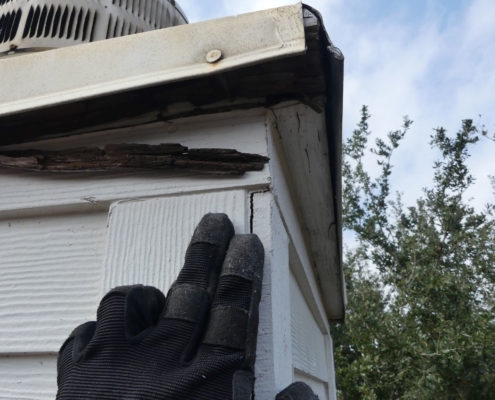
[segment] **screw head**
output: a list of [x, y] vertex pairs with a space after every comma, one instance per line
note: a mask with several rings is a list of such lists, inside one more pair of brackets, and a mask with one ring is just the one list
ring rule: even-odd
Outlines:
[[220, 50], [216, 49], [215, 49], [213, 50], [212, 50], [207, 53], [206, 60], [209, 63], [215, 63], [219, 61], [222, 57], [222, 53]]

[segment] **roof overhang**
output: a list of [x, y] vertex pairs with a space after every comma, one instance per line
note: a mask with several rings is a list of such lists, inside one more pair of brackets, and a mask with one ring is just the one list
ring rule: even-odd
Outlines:
[[[306, 48], [303, 22], [301, 16], [301, 4], [281, 8], [164, 29], [118, 38], [0, 60], [0, 116], [57, 105], [98, 96], [214, 74], [257, 63], [304, 53]], [[221, 62], [207, 63], [207, 54], [214, 49], [222, 50]]]
[[[342, 144], [343, 55], [330, 41], [318, 12], [307, 5], [299, 4], [280, 8], [138, 34], [130, 36], [0, 60], [0, 145], [31, 141], [48, 136], [61, 136], [118, 127], [125, 120], [127, 124], [133, 118], [136, 125], [152, 121], [176, 119], [185, 116], [272, 105], [288, 100], [297, 100], [325, 114], [329, 147], [329, 160], [338, 243], [327, 243], [336, 247], [340, 260], [339, 266], [323, 262], [315, 263], [320, 279], [321, 291], [329, 320], [340, 321], [344, 320], [346, 299], [342, 265], [341, 150]], [[219, 61], [211, 63], [206, 60], [210, 50], [221, 50], [222, 56]], [[177, 103], [190, 105], [176, 107]]]

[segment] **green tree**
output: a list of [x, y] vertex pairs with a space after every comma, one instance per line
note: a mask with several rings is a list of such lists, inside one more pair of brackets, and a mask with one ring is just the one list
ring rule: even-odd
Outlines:
[[[463, 120], [461, 130], [451, 138], [443, 128], [437, 128], [431, 138], [431, 145], [440, 150], [442, 158], [434, 164], [434, 180], [412, 207], [405, 207], [399, 194], [391, 195], [390, 178], [392, 171], [391, 156], [413, 123], [406, 116], [402, 129], [388, 134], [387, 140], [378, 139], [374, 147], [368, 148], [370, 114], [364, 106], [358, 127], [344, 145], [343, 181], [344, 185], [344, 228], [355, 233], [358, 245], [346, 251], [345, 266], [348, 295], [348, 310], [345, 324], [333, 327], [337, 382], [340, 400], [369, 399], [495, 399], [495, 228], [494, 207], [488, 204], [483, 211], [476, 210], [465, 198], [465, 192], [475, 181], [467, 166], [470, 147], [480, 141], [478, 129], [471, 120]], [[369, 150], [375, 155], [381, 168], [378, 178], [373, 179], [364, 167], [363, 160]]]

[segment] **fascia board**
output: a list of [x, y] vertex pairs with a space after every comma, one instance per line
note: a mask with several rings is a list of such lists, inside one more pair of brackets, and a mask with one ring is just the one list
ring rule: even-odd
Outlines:
[[[0, 116], [57, 105], [83, 99], [176, 81], [200, 77], [267, 61], [302, 54], [306, 51], [305, 36], [301, 3], [295, 5], [143, 33], [124, 37], [15, 57], [0, 59]], [[215, 63], [207, 63], [206, 54], [215, 48], [222, 51], [222, 59]]]

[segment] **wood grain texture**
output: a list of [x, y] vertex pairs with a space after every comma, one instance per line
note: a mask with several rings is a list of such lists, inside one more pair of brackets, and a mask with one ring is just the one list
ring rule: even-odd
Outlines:
[[284, 151], [288, 161], [291, 177], [297, 190], [296, 195], [297, 200], [301, 207], [303, 219], [302, 229], [309, 240], [312, 258], [316, 264], [326, 310], [329, 320], [343, 320], [345, 313], [345, 298], [343, 278], [340, 259], [340, 251], [334, 203], [335, 199], [332, 186], [326, 124], [324, 116], [316, 113], [308, 107], [301, 104], [272, 110], [276, 117], [277, 129], [280, 135]]
[[113, 205], [110, 210], [108, 234], [102, 293], [102, 295], [113, 287], [138, 283], [157, 287], [166, 294], [183, 265], [186, 250], [195, 227], [206, 213], [213, 212], [227, 213], [233, 223], [237, 233], [246, 233], [248, 228], [247, 195], [245, 191], [228, 191], [185, 196], [171, 197], [142, 201], [121, 202]]
[[93, 317], [99, 300], [104, 255], [107, 215], [106, 211], [92, 213], [49, 215], [26, 218], [0, 220], [0, 354], [52, 352], [56, 353], [65, 339], [76, 326]]
[[0, 357], [0, 399], [11, 400], [54, 400], [57, 390], [56, 373], [56, 368], [57, 356], [53, 355], [40, 355], [36, 356], [6, 356]]
[[269, 114], [267, 118], [268, 126], [268, 145], [270, 157], [271, 190], [290, 238], [290, 259], [291, 267], [319, 326], [323, 333], [329, 333], [328, 321], [321, 293], [321, 288], [317, 280], [317, 271], [314, 266], [311, 250], [307, 243], [309, 243], [309, 237], [303, 229], [304, 221], [301, 204], [298, 199], [296, 188], [290, 172], [288, 160], [283, 150], [283, 145], [277, 127], [276, 120], [273, 114]]
[[[269, 185], [269, 176], [268, 167], [259, 172], [249, 172], [242, 176], [210, 176], [202, 174], [171, 171], [165, 175], [159, 172], [111, 172], [70, 175], [62, 174], [40, 174], [36, 172], [9, 170], [0, 170], [0, 213], [3, 211], [93, 203], [110, 202], [126, 199], [153, 197], [178, 193], [200, 192], [228, 188], [260, 187]], [[89, 146], [94, 147], [102, 147], [110, 143], [128, 143], [159, 144], [166, 141], [177, 142], [190, 148], [212, 148], [235, 149], [247, 153], [267, 155], [265, 118], [266, 110], [253, 110], [208, 116], [187, 118], [180, 121], [164, 122], [146, 126], [40, 141], [36, 143], [36, 148], [43, 150], [56, 150]], [[32, 142], [21, 145], [4, 147], [1, 151], [26, 150], [33, 147]]]
[[290, 294], [292, 349], [292, 354], [294, 367], [324, 382], [328, 382], [329, 378], [327, 367], [327, 361], [328, 355], [326, 352], [325, 338], [315, 320], [293, 273], [290, 273]]
[[35, 150], [0, 151], [0, 168], [4, 168], [44, 172], [69, 173], [120, 171], [164, 170], [181, 170], [201, 173], [242, 175], [248, 171], [261, 171], [268, 161], [268, 157], [240, 152], [234, 149], [190, 149], [179, 144], [169, 143], [163, 143], [156, 145], [134, 144], [112, 144], [104, 146], [102, 150], [97, 147], [86, 147], [58, 150]]
[[259, 323], [257, 348], [255, 394], [257, 399], [268, 400], [274, 399], [276, 394], [289, 385], [292, 381], [291, 321], [290, 310], [289, 249], [288, 237], [272, 194], [268, 192], [252, 194], [253, 214], [253, 233], [257, 234], [265, 247], [265, 260]]

